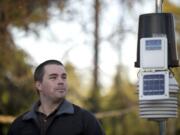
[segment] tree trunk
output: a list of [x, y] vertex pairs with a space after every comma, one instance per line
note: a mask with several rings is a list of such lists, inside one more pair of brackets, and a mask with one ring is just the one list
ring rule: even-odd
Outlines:
[[99, 22], [100, 6], [100, 1], [98, 0], [94, 0], [94, 60], [93, 67], [94, 65], [93, 70], [93, 82], [91, 91], [90, 98], [89, 100], [91, 105], [90, 106], [90, 110], [93, 112], [97, 112], [97, 111], [99, 107], [99, 101], [98, 103], [99, 97], [99, 73], [98, 69], [99, 59]]

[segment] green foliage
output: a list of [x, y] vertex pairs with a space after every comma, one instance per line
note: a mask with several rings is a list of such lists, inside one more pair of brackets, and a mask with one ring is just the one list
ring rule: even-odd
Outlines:
[[0, 114], [11, 114], [16, 115], [29, 106], [32, 102], [32, 100], [35, 95], [33, 91], [32, 80], [32, 75], [31, 66], [24, 61], [25, 56], [22, 54], [24, 53], [19, 50], [19, 51], [15, 52], [10, 51], [5, 53], [11, 54], [8, 56], [9, 55], [3, 57], [2, 62], [0, 60], [1, 71], [2, 71], [0, 75], [0, 86], [1, 90], [0, 93], [1, 97], [0, 99], [0, 103], [2, 107], [0, 109]]
[[180, 18], [180, 6], [178, 5], [176, 5], [170, 2], [170, 0], [166, 0], [163, 5], [163, 8], [164, 12], [168, 12], [173, 13], [174, 17], [175, 17], [175, 21], [176, 25], [175, 24], [176, 28], [176, 32], [180, 34], [180, 22], [179, 24]]
[[32, 65], [26, 61], [32, 61], [24, 51], [17, 49], [12, 36], [10, 32], [10, 26], [20, 28], [26, 31], [33, 31], [37, 32], [35, 26], [38, 25], [47, 24], [50, 15], [49, 12], [49, 8], [53, 4], [57, 4], [62, 11], [68, 1], [46, 0], [14, 0], [0, 0], [0, 55], [1, 53], [0, 62], [0, 96], [0, 114], [9, 114], [16, 115], [28, 108], [32, 103], [36, 95], [34, 91], [32, 75]]
[[74, 103], [80, 105], [80, 106], [84, 106], [84, 103], [83, 103], [85, 99], [86, 94], [86, 90], [83, 89], [82, 91], [82, 88], [80, 78], [80, 77], [76, 71], [75, 67], [70, 63], [66, 63], [65, 66], [68, 76], [68, 93], [67, 98]]
[[[117, 72], [114, 78], [114, 82], [109, 90], [109, 93], [103, 98], [102, 105], [104, 111], [120, 110], [118, 111], [120, 112], [119, 116], [113, 116], [109, 118], [104, 118], [102, 119], [103, 123], [103, 125], [106, 130], [107, 135], [111, 135], [128, 134], [135, 134], [135, 132], [136, 128], [131, 127], [134, 126], [133, 123], [134, 120], [137, 119], [137, 111], [138, 110], [134, 111], [134, 107], [133, 109], [129, 109], [133, 107], [134, 106], [137, 106], [137, 101], [135, 91], [135, 86], [134, 86], [128, 81], [125, 69], [121, 66], [118, 66], [117, 68]], [[126, 112], [123, 110], [127, 110]]]

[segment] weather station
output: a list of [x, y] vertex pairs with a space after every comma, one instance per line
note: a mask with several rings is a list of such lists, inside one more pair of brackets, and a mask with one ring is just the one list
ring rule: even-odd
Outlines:
[[137, 93], [139, 94], [139, 111], [140, 117], [150, 119], [158, 122], [160, 126], [160, 135], [165, 135], [166, 127], [166, 122], [168, 118], [177, 118], [178, 103], [177, 94], [178, 96], [179, 86], [170, 68], [174, 68], [179, 66], [179, 61], [178, 61], [176, 45], [175, 41], [174, 18], [171, 13], [162, 13], [162, 8], [163, 0], [155, 0], [156, 9], [156, 13], [144, 14], [140, 15], [139, 19], [138, 34], [137, 57], [137, 59], [135, 63], [135, 67], [140, 68], [138, 75]]

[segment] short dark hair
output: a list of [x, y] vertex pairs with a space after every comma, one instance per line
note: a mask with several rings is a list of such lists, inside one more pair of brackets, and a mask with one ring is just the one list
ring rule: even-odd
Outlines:
[[44, 67], [47, 65], [56, 64], [54, 65], [59, 65], [63, 66], [63, 65], [60, 61], [56, 60], [48, 60], [42, 63], [38, 66], [37, 67], [35, 70], [34, 75], [34, 79], [35, 83], [37, 81], [42, 81], [44, 74]]

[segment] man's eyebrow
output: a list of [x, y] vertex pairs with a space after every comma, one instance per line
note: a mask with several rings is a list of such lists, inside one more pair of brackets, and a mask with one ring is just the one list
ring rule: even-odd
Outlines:
[[51, 74], [48, 75], [50, 76], [57, 76], [59, 74], [53, 73]]
[[[59, 74], [55, 73], [51, 73], [53, 74], [49, 74], [49, 76], [57, 76]], [[67, 74], [65, 73], [60, 74], [63, 76], [67, 76]]]

